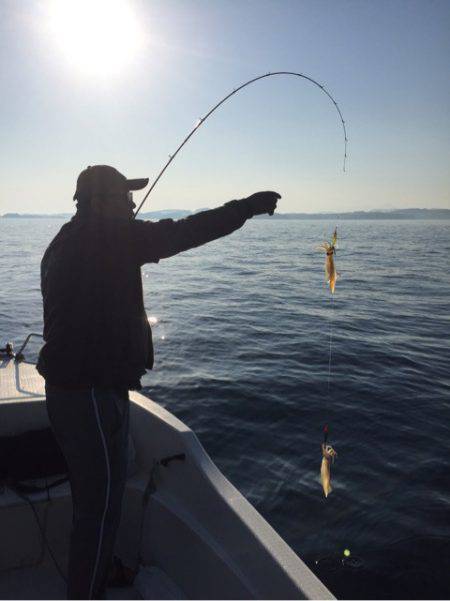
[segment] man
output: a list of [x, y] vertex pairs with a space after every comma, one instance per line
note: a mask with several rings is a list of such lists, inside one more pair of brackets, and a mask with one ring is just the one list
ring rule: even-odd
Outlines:
[[44, 306], [44, 345], [40, 353], [37, 368], [46, 381], [47, 410], [52, 428], [68, 464], [73, 503], [73, 517], [68, 570], [68, 599], [101, 598], [105, 593], [121, 511], [121, 506], [126, 477], [129, 407], [129, 389], [141, 389], [140, 379], [153, 365], [153, 351], [151, 331], [144, 307], [140, 267], [146, 263], [159, 261], [231, 233], [255, 215], [274, 212], [279, 194], [272, 192], [261, 192], [244, 199], [231, 201], [219, 208], [202, 212], [177, 221], [166, 219], [155, 222], [134, 219], [131, 191], [145, 188], [149, 179], [130, 180], [110, 166], [98, 165], [86, 169], [79, 175], [74, 199], [77, 203], [77, 214], [62, 227], [45, 252], [41, 265], [41, 284]]

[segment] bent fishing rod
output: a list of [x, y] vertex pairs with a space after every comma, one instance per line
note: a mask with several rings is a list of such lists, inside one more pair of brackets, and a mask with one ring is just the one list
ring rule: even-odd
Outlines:
[[324, 86], [312, 78], [304, 74], [300, 73], [285, 71], [280, 71], [276, 72], [270, 72], [252, 79], [234, 89], [215, 105], [204, 117], [199, 119], [195, 126], [181, 143], [173, 154], [168, 156], [170, 157], [155, 179], [134, 214], [135, 219], [148, 197], [153, 190], [160, 179], [171, 163], [184, 146], [199, 128], [208, 118], [214, 112], [231, 97], [244, 88], [259, 80], [278, 75], [296, 76], [305, 79], [309, 81], [318, 87], [327, 95], [334, 105], [340, 117], [344, 135], [344, 148], [343, 171], [345, 172], [347, 153], [347, 145], [348, 141], [346, 127], [341, 110], [333, 97]]

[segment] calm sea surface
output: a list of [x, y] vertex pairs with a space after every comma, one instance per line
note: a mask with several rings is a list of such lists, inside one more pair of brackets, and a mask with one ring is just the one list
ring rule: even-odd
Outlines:
[[[252, 220], [231, 236], [142, 269], [148, 318], [154, 318], [155, 370], [144, 378], [145, 393], [189, 424], [217, 465], [339, 598], [450, 598], [450, 221], [340, 221], [337, 266], [340, 273], [333, 305], [324, 282], [324, 255], [315, 248], [330, 235], [335, 224], [321, 221]], [[30, 331], [42, 332], [39, 263], [44, 250], [64, 222], [56, 219], [1, 219], [0, 224], [0, 344], [12, 339], [17, 346]], [[329, 424], [330, 440], [339, 454], [333, 470], [333, 493], [325, 500], [319, 481], [323, 425]], [[333, 329], [330, 392], [327, 385], [331, 325]], [[344, 549], [351, 550], [350, 561], [342, 562]]]

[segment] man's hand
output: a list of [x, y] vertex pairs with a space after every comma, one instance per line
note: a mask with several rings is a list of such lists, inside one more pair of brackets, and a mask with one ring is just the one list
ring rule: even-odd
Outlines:
[[247, 204], [254, 215], [269, 213], [268, 214], [272, 216], [277, 205], [277, 200], [281, 198], [281, 195], [275, 192], [271, 191], [266, 191], [253, 194], [245, 199], [246, 204]]

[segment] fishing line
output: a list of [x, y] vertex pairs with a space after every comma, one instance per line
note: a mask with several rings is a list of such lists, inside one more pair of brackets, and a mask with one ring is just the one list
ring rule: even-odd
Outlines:
[[329, 347], [329, 351], [328, 374], [328, 384], [327, 386], [328, 396], [330, 393], [331, 367], [332, 355], [332, 339], [333, 333], [334, 311], [334, 295], [332, 294], [330, 299], [331, 305], [330, 324]]
[[[331, 295], [330, 300], [330, 306], [329, 345], [327, 384], [327, 397], [325, 410], [328, 415], [331, 407], [331, 393], [330, 395], [331, 379], [332, 349], [333, 337], [334, 311], [334, 299], [335, 287], [338, 276], [336, 269], [334, 258], [336, 253], [337, 237], [337, 225], [331, 237], [331, 243], [327, 242], [323, 242], [319, 248], [326, 251], [325, 266], [325, 272]], [[324, 437], [322, 446], [321, 481], [325, 497], [332, 491], [331, 482], [331, 465], [333, 464], [337, 454], [333, 447], [327, 444], [329, 432], [328, 425], [324, 426]]]
[[193, 135], [215, 110], [217, 109], [231, 97], [244, 88], [259, 80], [278, 75], [296, 76], [305, 79], [318, 87], [327, 95], [334, 105], [339, 116], [342, 125], [344, 137], [344, 147], [343, 170], [345, 173], [347, 154], [347, 145], [348, 141], [346, 127], [341, 110], [333, 97], [327, 89], [321, 84], [312, 78], [304, 74], [295, 72], [283, 71], [271, 72], [255, 77], [234, 89], [215, 105], [204, 117], [199, 119], [195, 126], [181, 143], [165, 164], [153, 182], [134, 214], [135, 219], [144, 203], [168, 167], [183, 147]]

